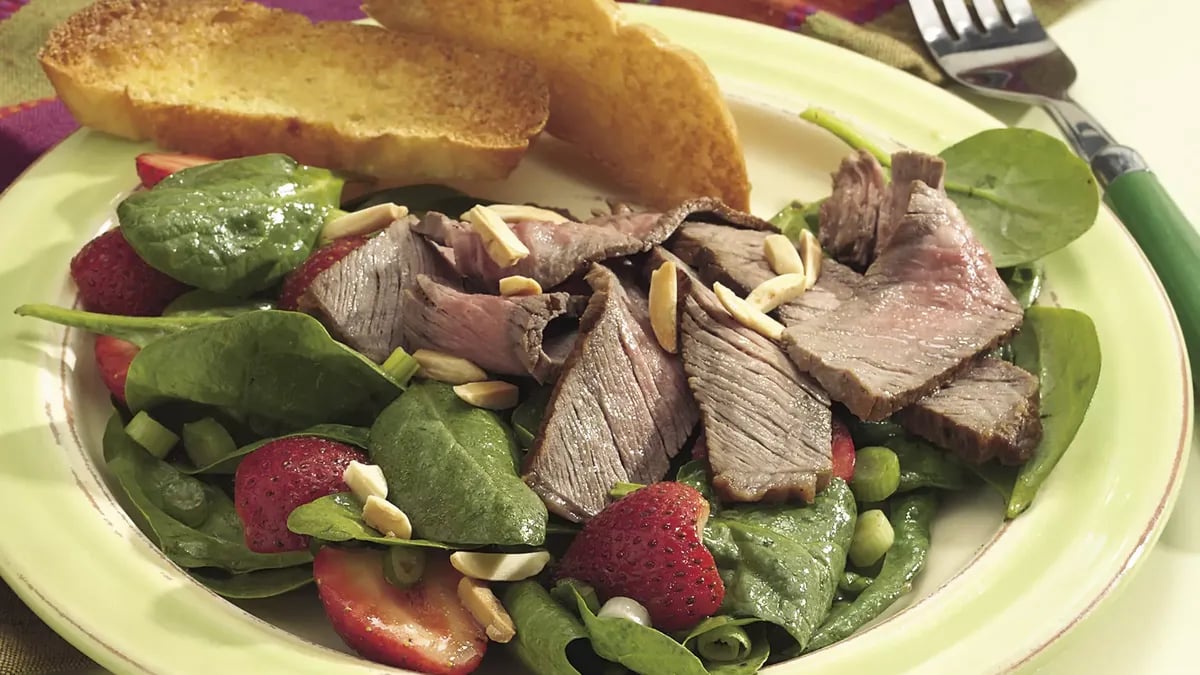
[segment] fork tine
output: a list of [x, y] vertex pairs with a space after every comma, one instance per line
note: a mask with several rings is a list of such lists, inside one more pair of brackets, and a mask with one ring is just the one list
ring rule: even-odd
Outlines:
[[989, 32], [1005, 26], [1005, 22], [996, 5], [994, 0], [974, 0], [973, 4], [977, 15], [983, 25], [985, 31]]
[[939, 10], [934, 0], [910, 0], [910, 7], [923, 39], [931, 47], [936, 43], [954, 39], [949, 33], [941, 18]]
[[976, 28], [972, 18], [964, 0], [942, 0], [942, 4], [952, 27], [960, 38], [979, 32]]
[[1018, 26], [1024, 23], [1037, 23], [1037, 19], [1028, 0], [998, 0], [1004, 5], [1007, 12], [1014, 25]]

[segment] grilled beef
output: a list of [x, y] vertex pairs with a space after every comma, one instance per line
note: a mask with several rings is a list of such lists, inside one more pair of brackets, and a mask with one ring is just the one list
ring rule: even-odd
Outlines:
[[832, 194], [821, 204], [819, 238], [823, 248], [832, 254], [834, 258], [859, 270], [865, 269], [871, 261], [875, 249], [876, 231], [882, 206], [887, 199], [886, 179], [882, 167], [872, 154], [864, 150], [860, 150], [843, 160], [834, 176]]

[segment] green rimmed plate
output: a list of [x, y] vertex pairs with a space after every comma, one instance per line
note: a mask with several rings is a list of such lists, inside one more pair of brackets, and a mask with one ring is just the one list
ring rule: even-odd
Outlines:
[[[984, 492], [957, 499], [936, 522], [931, 562], [912, 592], [883, 620], [845, 642], [773, 669], [773, 673], [996, 672], [1037, 662], [1060, 636], [1119, 586], [1160, 531], [1182, 474], [1191, 422], [1190, 389], [1181, 342], [1157, 281], [1123, 230], [1105, 212], [1089, 234], [1047, 261], [1052, 301], [1089, 312], [1097, 325], [1106, 362], [1092, 408], [1075, 444], [1029, 513], [1003, 526], [999, 501]], [[91, 362], [89, 338], [0, 312], [0, 376], [8, 402], [0, 417], [0, 567], [6, 580], [54, 628], [106, 667], [118, 672], [379, 672], [387, 669], [348, 656], [326, 625], [312, 593], [234, 606], [194, 583], [142, 537], [116, 502], [98, 462], [100, 433], [109, 406]], [[632, 6], [626, 10], [702, 54], [731, 98], [749, 158], [756, 214], [769, 215], [792, 198], [812, 198], [828, 193], [828, 175], [846, 148], [794, 117], [809, 104], [830, 108], [889, 139], [931, 151], [998, 122], [946, 92], [846, 51], [758, 25], [696, 13]], [[83, 242], [105, 225], [117, 200], [136, 183], [132, 158], [146, 147], [83, 131], [42, 159], [0, 199], [0, 309], [28, 302], [72, 303], [66, 263]], [[462, 186], [488, 196], [586, 207], [608, 191], [588, 165], [559, 144], [547, 140], [508, 182]]]

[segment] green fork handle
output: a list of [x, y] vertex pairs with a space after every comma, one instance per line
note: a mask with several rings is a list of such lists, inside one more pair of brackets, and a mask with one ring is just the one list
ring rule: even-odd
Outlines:
[[1155, 270], [1173, 306], [1187, 346], [1193, 377], [1200, 377], [1200, 235], [1152, 172], [1143, 167], [1120, 174], [1108, 184], [1105, 199], [1137, 242]]

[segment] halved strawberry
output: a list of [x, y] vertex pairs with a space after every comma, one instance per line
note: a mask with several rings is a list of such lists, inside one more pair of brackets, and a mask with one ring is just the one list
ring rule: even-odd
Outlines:
[[140, 350], [136, 344], [110, 336], [97, 334], [94, 343], [94, 353], [99, 372], [104, 383], [114, 397], [125, 404], [125, 386], [128, 370], [132, 361]]
[[488, 642], [484, 629], [462, 604], [457, 595], [457, 587], [462, 575], [451, 566], [447, 553], [426, 550], [427, 561], [420, 581], [405, 590], [388, 583], [383, 576], [383, 551], [369, 549], [343, 549], [325, 546], [315, 556], [313, 571], [320, 598], [334, 629], [350, 647], [366, 658], [389, 665], [437, 674], [459, 674], [472, 672], [483, 658]]
[[181, 169], [219, 161], [213, 158], [203, 156], [174, 153], [144, 153], [137, 156], [135, 161], [138, 175], [144, 187], [151, 188], [169, 175]]
[[856, 460], [856, 451], [852, 437], [846, 425], [835, 416], [832, 421], [832, 453], [833, 475], [848, 482], [853, 478]]
[[367, 242], [369, 238], [365, 236], [351, 236], [336, 239], [327, 245], [316, 250], [286, 277], [282, 285], [278, 306], [279, 309], [294, 310], [298, 309], [298, 300], [318, 275]]
[[709, 513], [709, 503], [698, 491], [679, 482], [660, 482], [641, 488], [610, 505], [588, 523], [570, 545], [556, 572], [556, 578], [572, 578], [591, 584], [604, 599], [619, 596], [631, 598], [645, 606], [655, 627], [665, 631], [686, 630], [717, 611], [724, 597], [725, 590], [713, 557], [703, 544], [701, 534]]
[[88, 242], [71, 260], [70, 273], [78, 289], [82, 305], [89, 311], [130, 316], [158, 316], [170, 302], [190, 288], [153, 267], [140, 258], [125, 238], [119, 227], [105, 232]]

